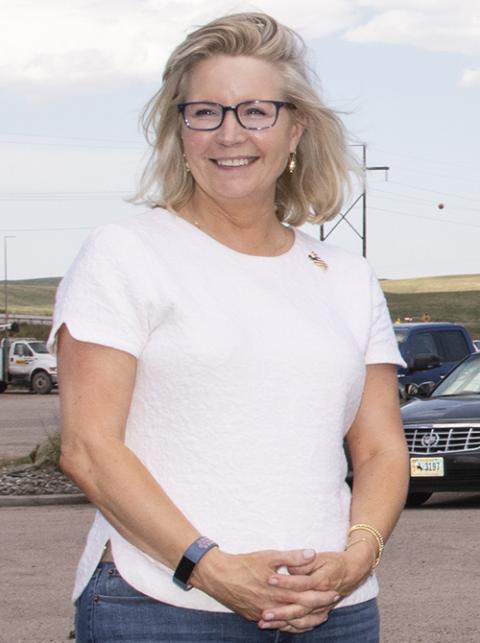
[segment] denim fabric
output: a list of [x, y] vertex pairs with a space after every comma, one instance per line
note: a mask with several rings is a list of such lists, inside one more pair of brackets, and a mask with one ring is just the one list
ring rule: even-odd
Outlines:
[[272, 630], [260, 630], [256, 624], [232, 613], [210, 612], [179, 608], [155, 600], [137, 591], [122, 579], [113, 563], [100, 563], [80, 598], [76, 602], [76, 643], [296, 643], [379, 643], [379, 623], [376, 599], [355, 605], [336, 609], [331, 612], [327, 621], [310, 632], [294, 635]]

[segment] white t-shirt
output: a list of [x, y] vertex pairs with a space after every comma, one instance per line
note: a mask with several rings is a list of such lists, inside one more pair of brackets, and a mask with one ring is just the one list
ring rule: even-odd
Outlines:
[[[342, 551], [349, 524], [350, 491], [345, 481], [347, 469], [342, 443], [359, 407], [367, 363], [402, 364], [383, 294], [366, 260], [295, 230], [295, 243], [287, 253], [274, 257], [251, 256], [230, 249], [179, 217], [161, 209], [155, 209], [98, 229], [89, 237], [58, 290], [50, 347], [60, 326], [65, 323], [74, 338], [131, 352], [138, 360], [137, 375], [126, 430], [126, 442], [196, 528], [231, 553], [271, 549], [313, 548], [318, 551]], [[128, 543], [98, 511], [77, 571], [74, 599], [81, 593], [99, 561], [105, 541], [111, 540], [115, 564], [126, 581], [147, 595], [173, 605], [211, 611], [230, 611], [197, 588], [185, 593], [172, 582], [172, 571]], [[339, 604], [346, 605], [366, 601], [377, 594], [376, 578], [372, 577]]]

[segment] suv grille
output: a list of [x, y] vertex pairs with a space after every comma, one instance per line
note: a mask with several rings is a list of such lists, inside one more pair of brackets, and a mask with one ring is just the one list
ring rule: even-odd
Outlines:
[[449, 453], [471, 451], [480, 449], [480, 424], [476, 423], [474, 425], [470, 424], [430, 425], [408, 425], [404, 427], [409, 453], [424, 454]]

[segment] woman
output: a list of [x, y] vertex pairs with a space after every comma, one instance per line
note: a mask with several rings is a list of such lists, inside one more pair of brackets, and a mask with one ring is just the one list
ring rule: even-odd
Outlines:
[[[78, 569], [75, 591], [77, 642], [232, 641], [332, 641], [371, 643], [378, 640], [377, 586], [373, 571], [403, 506], [407, 481], [406, 452], [398, 408], [395, 364], [401, 364], [383, 295], [366, 261], [309, 237], [296, 228], [306, 220], [322, 222], [338, 214], [349, 169], [342, 127], [334, 114], [321, 103], [307, 78], [300, 38], [265, 14], [243, 14], [224, 17], [196, 30], [170, 55], [162, 87], [145, 112], [145, 126], [153, 136], [153, 154], [142, 181], [141, 199], [155, 208], [127, 220], [98, 229], [89, 239], [60, 287], [50, 343], [58, 336], [62, 425], [62, 466], [99, 509]], [[346, 435], [356, 478], [352, 497], [347, 484], [343, 439]]]

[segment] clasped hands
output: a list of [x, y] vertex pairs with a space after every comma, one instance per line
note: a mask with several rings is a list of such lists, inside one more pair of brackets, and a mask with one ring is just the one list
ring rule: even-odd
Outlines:
[[[330, 611], [340, 599], [353, 591], [372, 571], [372, 551], [367, 542], [344, 552], [317, 553], [312, 550], [276, 551], [265, 551], [233, 555], [214, 549], [199, 562], [191, 580], [194, 586], [204, 591], [235, 612], [250, 620], [256, 620], [260, 629], [277, 629], [291, 633], [300, 633], [311, 629], [327, 620]], [[289, 574], [278, 573], [279, 568], [287, 568]]]

